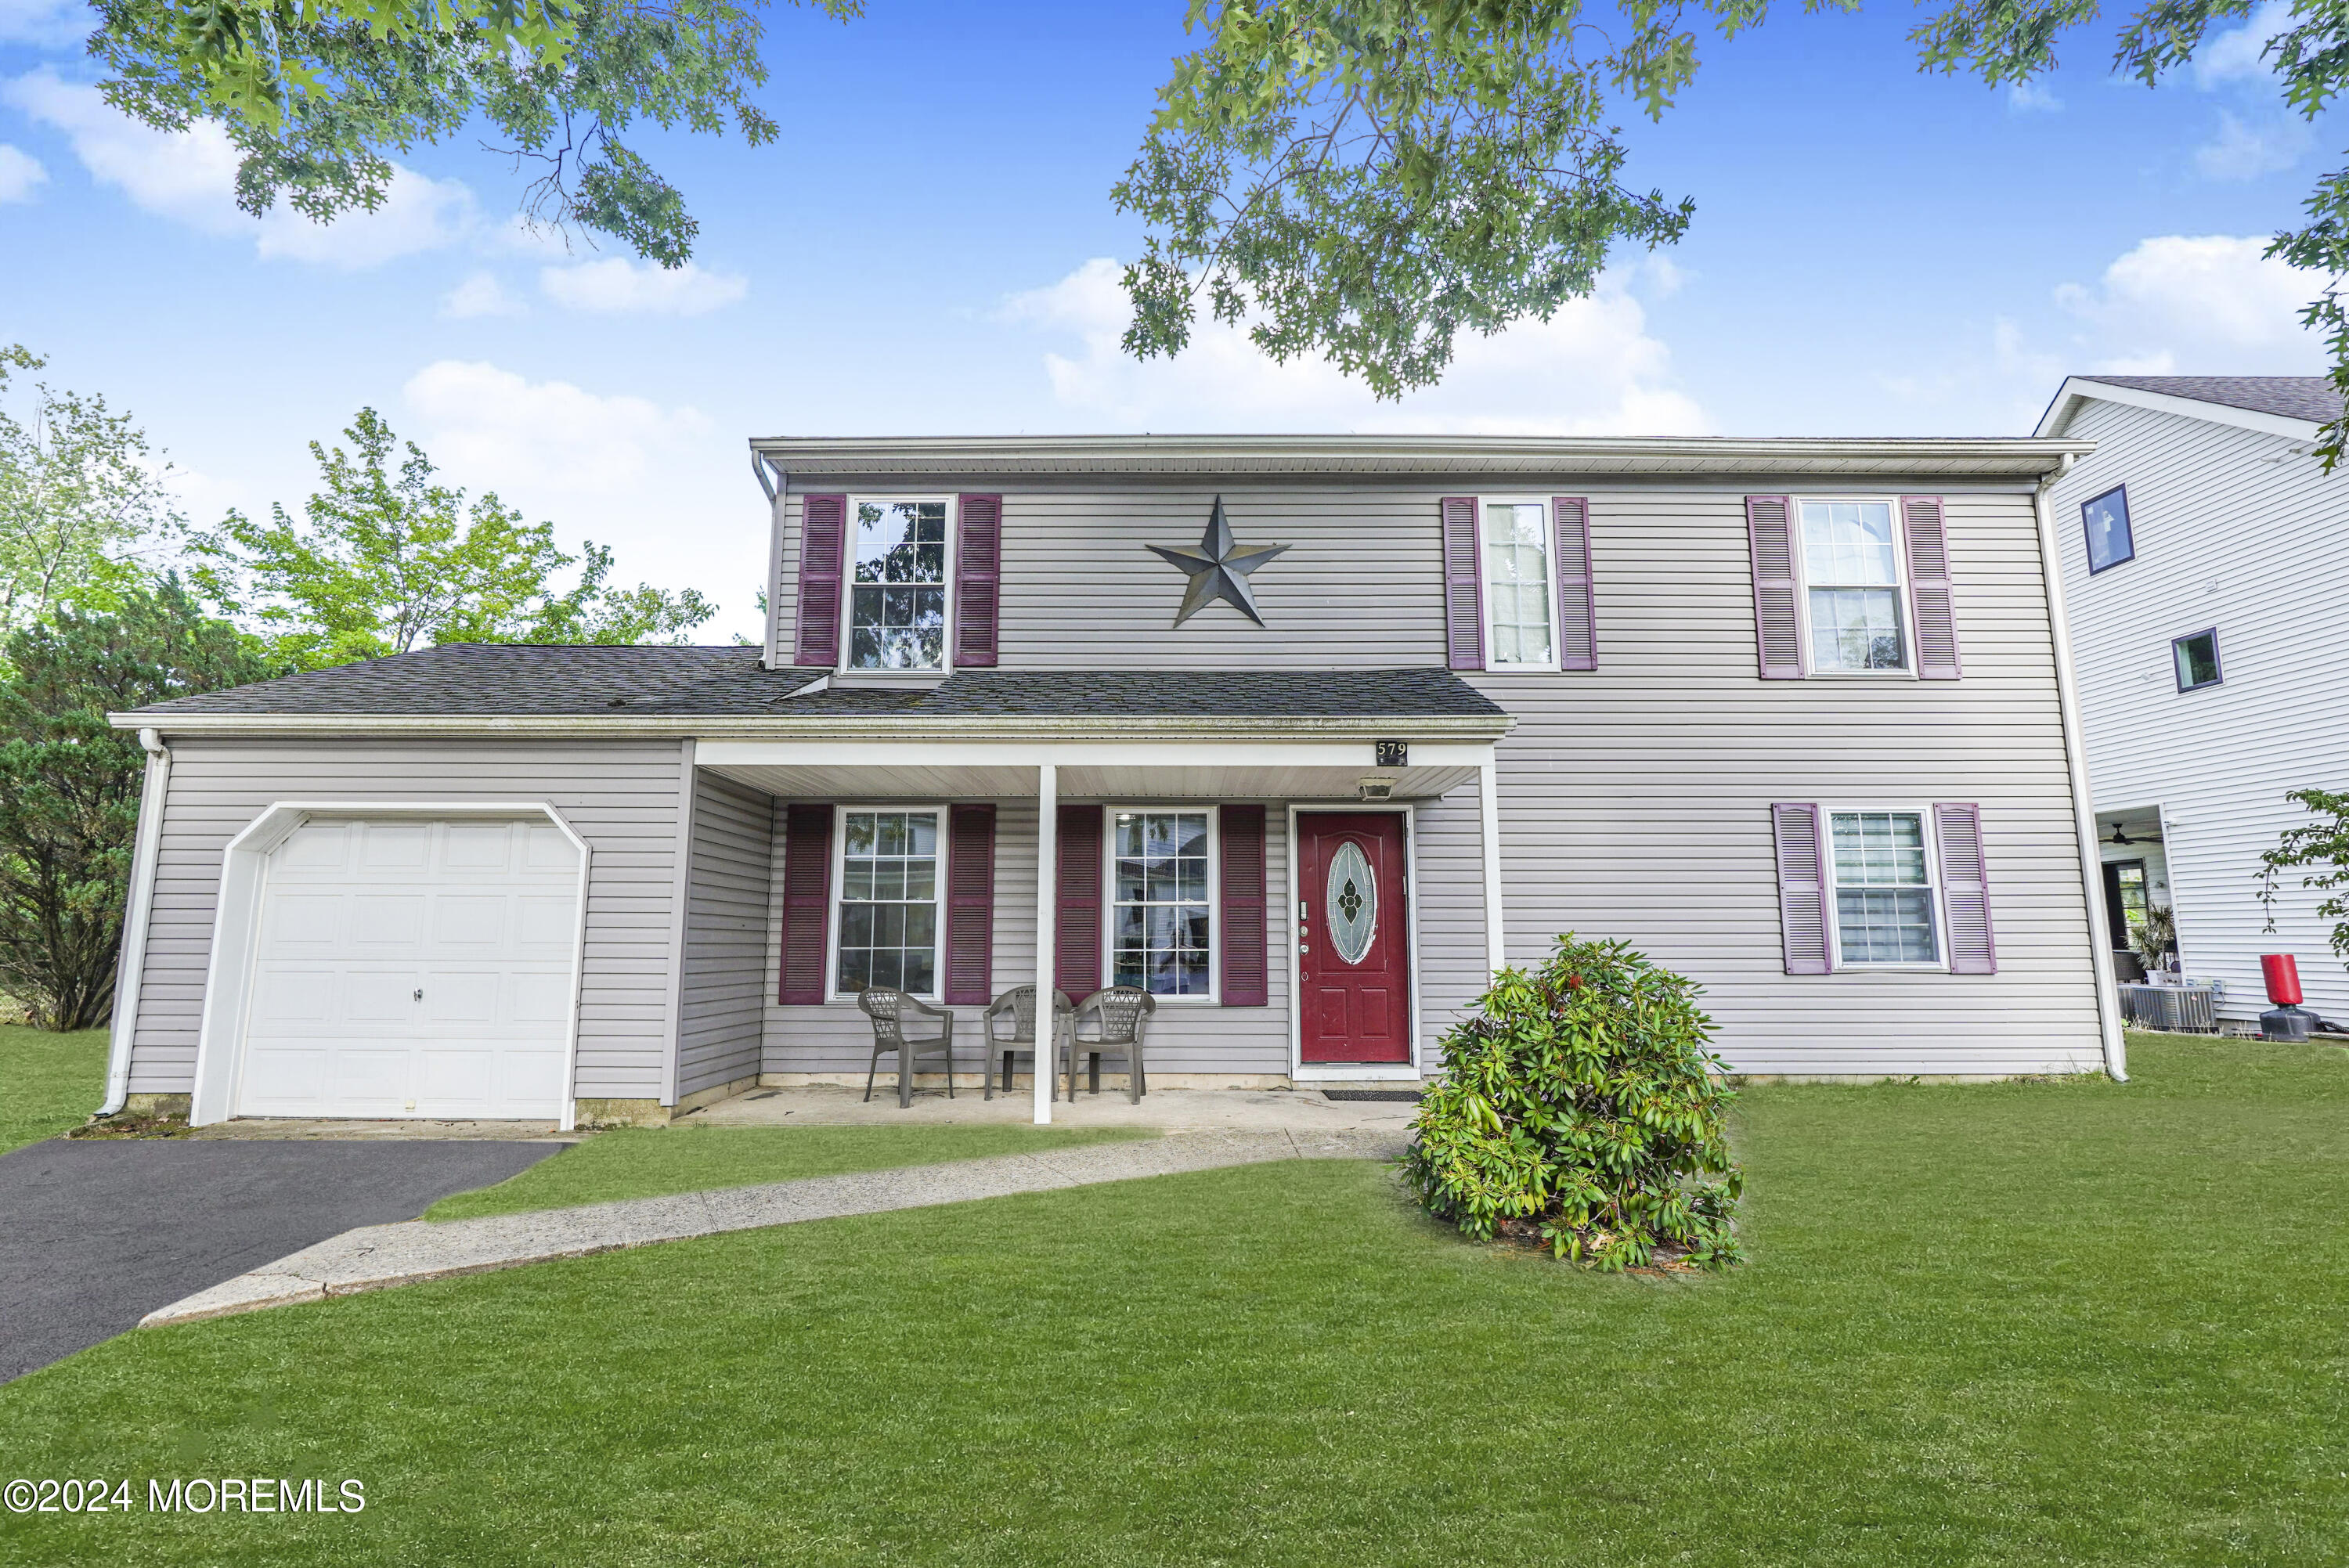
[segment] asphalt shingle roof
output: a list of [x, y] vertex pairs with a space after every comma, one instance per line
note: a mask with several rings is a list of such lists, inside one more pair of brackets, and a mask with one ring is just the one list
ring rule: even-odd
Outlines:
[[2323, 423], [2340, 418], [2343, 398], [2327, 378], [2316, 377], [2164, 377], [2085, 376], [2078, 379], [2272, 415]]
[[152, 705], [138, 713], [150, 720], [203, 715], [281, 716], [800, 716], [895, 713], [916, 716], [1339, 717], [1498, 717], [1505, 711], [1446, 669], [1431, 667], [1341, 671], [961, 671], [928, 691], [834, 687], [795, 697], [826, 671], [763, 668], [756, 647], [458, 645], [438, 647]]

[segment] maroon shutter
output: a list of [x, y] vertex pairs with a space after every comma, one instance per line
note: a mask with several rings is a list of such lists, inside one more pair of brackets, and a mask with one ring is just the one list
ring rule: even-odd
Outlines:
[[1785, 970], [1789, 975], [1821, 975], [1833, 970], [1826, 924], [1827, 914], [1819, 810], [1814, 803], [1780, 803], [1771, 808], [1780, 896]]
[[1558, 588], [1560, 669], [1567, 671], [1595, 671], [1599, 666], [1596, 641], [1595, 605], [1588, 518], [1588, 501], [1582, 498], [1555, 497], [1552, 501]]
[[782, 928], [779, 999], [783, 1004], [823, 1004], [826, 999], [826, 972], [831, 882], [831, 849], [834, 811], [830, 804], [793, 804], [787, 807]]
[[1449, 497], [1440, 502], [1448, 667], [1457, 670], [1481, 670], [1485, 667], [1481, 584], [1479, 532], [1476, 500], [1471, 497]]
[[1976, 804], [1935, 804], [1933, 810], [1948, 927], [1947, 939], [1949, 968], [1955, 974], [1995, 974], [1997, 967], [1987, 892], [1986, 867], [1981, 834], [1980, 810]]
[[998, 664], [999, 649], [1001, 496], [966, 494], [957, 498], [957, 539], [954, 567], [957, 582], [956, 644], [952, 664], [957, 667], [992, 667]]
[[1220, 850], [1220, 940], [1222, 946], [1222, 1003], [1226, 1006], [1259, 1006], [1268, 1005], [1268, 915], [1266, 890], [1266, 808], [1259, 804], [1226, 804], [1219, 808]]
[[795, 661], [800, 665], [836, 666], [840, 662], [840, 636], [844, 585], [846, 545], [845, 496], [812, 494], [803, 498]]
[[1797, 604], [1791, 499], [1784, 496], [1750, 496], [1746, 498], [1760, 673], [1763, 679], [1801, 678], [1805, 673]]
[[1961, 663], [1954, 619], [1953, 596], [1942, 500], [1936, 497], [1906, 497], [1901, 501], [1916, 650], [1915, 670], [1920, 679], [1955, 680], [1961, 676]]
[[1103, 846], [1103, 810], [1099, 805], [1064, 804], [1058, 808], [1054, 971], [1056, 986], [1078, 1002], [1102, 988], [1102, 942]]
[[944, 1001], [950, 1005], [984, 1006], [991, 1002], [996, 806], [991, 804], [963, 804], [949, 808], [950, 836], [947, 866], [946, 969]]

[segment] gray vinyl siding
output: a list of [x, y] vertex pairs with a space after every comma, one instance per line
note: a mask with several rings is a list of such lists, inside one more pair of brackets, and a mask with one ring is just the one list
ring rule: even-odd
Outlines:
[[761, 1068], [766, 954], [769, 946], [769, 881], [774, 820], [771, 798], [735, 781], [701, 769], [696, 782], [679, 1015], [678, 1089], [681, 1097], [758, 1075]]
[[654, 1098], [659, 1094], [666, 1052], [681, 755], [678, 743], [265, 740], [171, 739], [174, 758], [158, 856], [153, 913], [132, 1042], [129, 1088], [136, 1093], [191, 1091], [224, 847], [274, 802], [288, 800], [543, 802], [553, 805], [588, 844], [590, 857], [584, 970], [578, 1017], [577, 1093], [583, 1098]]
[[[1148, 1035], [1148, 1062], [1152, 1071], [1172, 1073], [1286, 1074], [1289, 1069], [1288, 976], [1276, 942], [1268, 1006], [1243, 1008], [1185, 1003], [1162, 1004]], [[1034, 982], [1037, 810], [1033, 802], [998, 801], [991, 994]], [[767, 1004], [764, 1071], [831, 1073], [864, 1070], [870, 1060], [872, 1037], [868, 1024], [852, 999], [843, 998], [821, 1006]], [[771, 1000], [779, 990], [782, 872], [787, 849], [778, 804], [764, 993]], [[1268, 888], [1276, 905], [1288, 882], [1285, 808], [1276, 803], [1268, 808]], [[974, 1074], [980, 1057], [981, 1007], [966, 1006], [954, 1008], [957, 1017], [957, 1064]]]
[[[1443, 664], [1445, 650], [1436, 506], [1444, 494], [1588, 497], [1601, 668], [1594, 673], [1470, 676], [1519, 721], [1499, 750], [1508, 952], [1514, 963], [1538, 962], [1557, 933], [1625, 938], [1702, 983], [1730, 1064], [1749, 1072], [1983, 1074], [2093, 1068], [2100, 1059], [2089, 922], [2062, 739], [2048, 609], [2030, 490], [1949, 480], [1645, 481], [1552, 475], [1444, 483], [1349, 478], [969, 480], [945, 474], [888, 487], [795, 477], [785, 515], [779, 636], [789, 646], [797, 574], [797, 491], [1003, 493], [1001, 649], [1005, 667], [1331, 668]], [[1748, 493], [1945, 496], [1964, 678], [1758, 680], [1744, 498]], [[2000, 970], [1991, 976], [1855, 970], [1814, 977], [1784, 975], [1767, 805], [1781, 799], [1882, 809], [1969, 801], [1982, 806]], [[1480, 987], [1484, 959], [1476, 801], [1458, 790], [1421, 810], [1419, 913], [1423, 1047]], [[1252, 577], [1266, 628], [1218, 605], [1179, 630], [1171, 626], [1182, 579], [1143, 545], [1195, 542], [1219, 492], [1241, 543], [1292, 546]]]
[[[2052, 489], [2094, 798], [2098, 811], [2160, 810], [2169, 898], [2178, 919], [2180, 958], [2189, 977], [2222, 983], [2221, 1016], [2250, 1020], [2267, 1006], [2258, 955], [2295, 954], [2310, 1007], [2349, 1022], [2349, 972], [2329, 948], [2331, 923], [2314, 913], [2325, 894], [2280, 878], [2271, 932], [2259, 897], [2260, 856], [2288, 830], [2317, 820], [2283, 796], [2294, 788], [2349, 789], [2349, 471], [2326, 475], [2303, 441], [2202, 418], [2096, 400], [2083, 404], [2065, 433], [2095, 440], [2099, 447]], [[2081, 503], [2122, 483], [2127, 486], [2135, 559], [2089, 576]], [[2216, 626], [2224, 683], [2185, 694], [2175, 689], [2171, 639]], [[2147, 857], [2108, 846], [2106, 859]]]

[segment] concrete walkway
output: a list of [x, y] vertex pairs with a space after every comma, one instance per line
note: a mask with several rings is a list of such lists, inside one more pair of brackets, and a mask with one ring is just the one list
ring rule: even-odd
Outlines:
[[355, 1229], [150, 1313], [140, 1326], [181, 1323], [421, 1281], [728, 1232], [1291, 1159], [1388, 1159], [1401, 1153], [1405, 1140], [1397, 1130], [1350, 1130], [1318, 1133], [1283, 1130], [1216, 1131], [835, 1176], [438, 1223], [410, 1222]]
[[[1182, 1130], [1283, 1130], [1311, 1136], [1350, 1130], [1404, 1131], [1418, 1112], [1417, 1100], [1333, 1101], [1317, 1089], [1154, 1089], [1130, 1104], [1120, 1082], [1052, 1105], [1052, 1125], [1071, 1128], [1124, 1127]], [[884, 1082], [867, 1103], [861, 1087], [823, 1085], [753, 1089], [688, 1113], [679, 1123], [732, 1127], [825, 1125], [1030, 1124], [1033, 1114], [1032, 1093], [1027, 1086], [988, 1100], [976, 1088], [961, 1088], [951, 1099], [940, 1089], [921, 1088], [910, 1107], [898, 1107], [892, 1084]], [[1360, 1088], [1376, 1089], [1401, 1087], [1367, 1083]]]

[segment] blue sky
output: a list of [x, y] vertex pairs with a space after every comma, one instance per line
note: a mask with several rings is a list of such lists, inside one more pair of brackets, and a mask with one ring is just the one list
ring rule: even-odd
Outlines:
[[1183, 35], [1181, 1], [984, 6], [884, 0], [847, 25], [787, 8], [773, 15], [766, 103], [782, 128], [776, 145], [654, 136], [645, 148], [687, 193], [703, 226], [693, 272], [663, 275], [611, 250], [566, 252], [509, 227], [521, 180], [471, 142], [419, 151], [385, 213], [328, 229], [234, 213], [217, 141], [164, 139], [123, 124], [89, 92], [77, 5], [0, 0], [0, 335], [50, 357], [49, 378], [130, 408], [175, 463], [192, 519], [305, 497], [313, 471], [305, 449], [371, 404], [460, 481], [617, 549], [620, 576], [701, 588], [726, 606], [710, 635], [753, 629], [764, 521], [742, 443], [749, 435], [1211, 429], [1514, 430], [1605, 434], [2022, 434], [2067, 371], [2308, 373], [2323, 359], [2292, 316], [2313, 286], [2259, 255], [2341, 142], [2285, 115], [2257, 55], [2271, 10], [2158, 93], [2108, 76], [2105, 38], [2075, 38], [2063, 71], [2023, 94], [1917, 72], [1907, 7], [1816, 17], [1788, 9], [1748, 38], [1707, 44], [1699, 81], [1660, 126], [1630, 119], [1631, 181], [1697, 201], [1690, 236], [1663, 255], [1626, 254], [1597, 299], [1463, 352], [1444, 387], [1381, 406], [1321, 365], [1269, 366], [1230, 333], [1209, 332], [1179, 361], [1138, 366], [1119, 357], [1115, 263], [1138, 251], [1138, 228], [1108, 202]]

